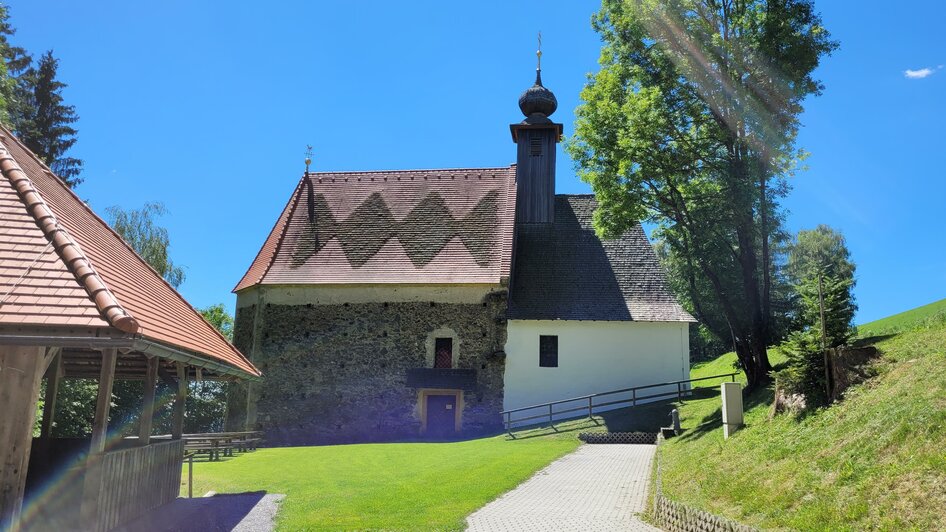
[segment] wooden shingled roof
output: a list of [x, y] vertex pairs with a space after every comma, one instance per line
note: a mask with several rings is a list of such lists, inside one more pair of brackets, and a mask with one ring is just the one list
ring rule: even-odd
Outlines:
[[0, 226], [0, 335], [45, 330], [80, 330], [98, 335], [116, 335], [146, 340], [193, 357], [195, 361], [205, 360], [234, 375], [256, 377], [261, 374], [246, 357], [235, 348], [73, 192], [7, 130], [0, 128], [0, 212], [3, 222]]
[[674, 322], [694, 322], [693, 317], [679, 304], [669, 287], [654, 250], [639, 223], [616, 238], [604, 239], [595, 234], [592, 218], [597, 204], [592, 195], [556, 195], [555, 200], [555, 219], [553, 224], [520, 229], [517, 235], [515, 271], [512, 278], [508, 317], [512, 319]]
[[233, 291], [237, 292], [258, 284], [286, 285], [290, 284], [499, 284], [510, 275], [515, 202], [515, 166], [497, 168], [485, 168], [328, 173], [313, 173], [303, 177], [254, 261]]

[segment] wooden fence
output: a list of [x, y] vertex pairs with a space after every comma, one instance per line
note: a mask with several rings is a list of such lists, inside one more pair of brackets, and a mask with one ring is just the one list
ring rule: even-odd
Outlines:
[[179, 494], [184, 452], [184, 440], [174, 440], [89, 456], [86, 466], [81, 513], [81, 518], [85, 529], [104, 532], [140, 516], [150, 510], [177, 498]]

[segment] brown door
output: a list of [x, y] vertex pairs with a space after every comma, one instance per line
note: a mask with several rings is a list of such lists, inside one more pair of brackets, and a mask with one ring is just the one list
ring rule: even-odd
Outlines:
[[452, 436], [455, 432], [456, 408], [456, 396], [452, 395], [428, 395], [426, 408], [427, 418], [427, 435], [435, 438], [439, 438]]

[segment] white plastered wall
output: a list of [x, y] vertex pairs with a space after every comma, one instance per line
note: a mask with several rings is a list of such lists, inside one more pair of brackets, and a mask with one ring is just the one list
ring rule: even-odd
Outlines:
[[[504, 381], [504, 410], [517, 408], [596, 393], [645, 385], [689, 379], [689, 350], [688, 323], [679, 322], [538, 321], [509, 320]], [[539, 335], [558, 335], [558, 367], [539, 367]], [[587, 405], [586, 401], [556, 406], [556, 410]], [[627, 394], [600, 399], [595, 402], [604, 402], [631, 396]], [[578, 412], [558, 417], [573, 417], [583, 415]], [[658, 392], [654, 390], [638, 393], [645, 396]], [[676, 390], [670, 386], [659, 391]], [[535, 411], [517, 416], [542, 413]], [[618, 405], [611, 408], [619, 408], [630, 405]]]

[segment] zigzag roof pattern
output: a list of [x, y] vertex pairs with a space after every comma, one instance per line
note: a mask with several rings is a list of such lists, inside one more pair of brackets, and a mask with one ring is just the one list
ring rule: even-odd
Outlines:
[[302, 178], [255, 260], [233, 291], [239, 291], [258, 284], [469, 284], [498, 284], [510, 274], [515, 201], [515, 166], [501, 168], [454, 169], [365, 172], [314, 173]]

